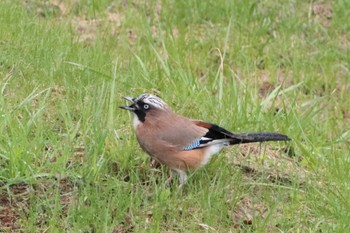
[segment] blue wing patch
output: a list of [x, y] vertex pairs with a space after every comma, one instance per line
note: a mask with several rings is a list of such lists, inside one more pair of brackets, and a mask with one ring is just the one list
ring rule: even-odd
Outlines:
[[226, 138], [220, 139], [214, 139], [206, 137], [201, 137], [200, 139], [196, 139], [193, 143], [181, 149], [186, 151], [204, 147], [217, 144], [220, 144], [224, 146], [229, 146], [230, 144], [230, 140], [232, 139], [224, 139]]
[[191, 144], [181, 149], [184, 150], [190, 150], [195, 149], [199, 147], [201, 143], [201, 139], [198, 139], [196, 140]]

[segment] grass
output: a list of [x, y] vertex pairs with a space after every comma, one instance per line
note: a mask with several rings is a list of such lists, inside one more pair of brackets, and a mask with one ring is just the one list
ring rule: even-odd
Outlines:
[[[350, 227], [349, 145], [350, 97], [349, 51], [350, 41], [349, 26], [346, 22], [350, 5], [348, 1], [224, 1], [131, 1], [22, 1], [0, 1], [0, 227], [2, 232], [174, 232], [347, 232]], [[186, 116], [216, 123], [230, 130], [239, 132], [260, 131], [276, 131], [285, 133], [294, 140], [290, 143], [268, 143], [225, 150], [206, 167], [191, 173], [189, 183], [182, 189], [164, 185], [168, 174], [166, 168], [153, 168], [146, 154], [139, 148], [131, 126], [131, 116], [116, 107], [123, 104], [122, 95], [136, 96], [146, 92], [158, 94], [177, 112]]]

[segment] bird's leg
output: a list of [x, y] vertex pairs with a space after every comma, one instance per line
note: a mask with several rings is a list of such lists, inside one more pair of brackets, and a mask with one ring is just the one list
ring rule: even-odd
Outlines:
[[182, 188], [185, 183], [186, 185], [186, 183], [188, 179], [188, 177], [185, 171], [177, 169], [175, 171], [178, 173], [179, 177], [179, 184], [180, 182], [179, 188]]
[[166, 181], [166, 185], [169, 186], [171, 185], [173, 180], [173, 176], [175, 172], [174, 170], [170, 169], [169, 172], [169, 177]]
[[153, 168], [160, 168], [161, 166], [161, 164], [155, 159], [151, 157], [150, 166]]

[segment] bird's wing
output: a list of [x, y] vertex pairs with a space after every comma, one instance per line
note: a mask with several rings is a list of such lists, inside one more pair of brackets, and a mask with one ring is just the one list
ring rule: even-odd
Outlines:
[[157, 138], [173, 146], [177, 149], [183, 148], [191, 144], [196, 140], [207, 134], [208, 130], [207, 128], [199, 126], [191, 120], [184, 117], [178, 116], [173, 120], [170, 115], [167, 121], [158, 122], [158, 126], [156, 132]]
[[200, 137], [199, 137], [194, 140], [189, 144], [182, 148], [182, 150], [191, 150], [209, 146], [217, 144], [230, 145], [234, 134], [227, 130], [214, 124], [209, 123], [197, 120], [192, 120], [193, 123], [199, 127], [206, 129], [207, 129], [207, 132]]
[[205, 122], [198, 120], [193, 120], [194, 123], [198, 126], [208, 129], [207, 135], [203, 136], [209, 138], [214, 139], [223, 139], [232, 138], [235, 134], [217, 125], [211, 123]]
[[[170, 143], [180, 150], [192, 150], [209, 146], [219, 144], [225, 146], [243, 143], [261, 142], [268, 141], [286, 141], [290, 140], [287, 136], [282, 134], [269, 132], [249, 133], [234, 133], [227, 130], [215, 124], [210, 123], [197, 120], [188, 120], [187, 118], [183, 118], [184, 122], [180, 123], [181, 127], [177, 127], [176, 125], [168, 126], [166, 135], [163, 139], [169, 143]], [[178, 122], [182, 120], [177, 119]]]

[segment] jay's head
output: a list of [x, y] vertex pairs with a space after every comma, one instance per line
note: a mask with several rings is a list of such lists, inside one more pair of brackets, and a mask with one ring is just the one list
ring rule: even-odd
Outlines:
[[118, 107], [132, 112], [133, 112], [140, 122], [144, 122], [147, 116], [155, 115], [160, 114], [163, 112], [166, 112], [171, 111], [167, 105], [166, 103], [156, 96], [151, 94], [142, 94], [139, 96], [134, 98], [130, 97], [122, 97], [125, 99], [131, 102], [131, 104], [127, 106], [120, 106]]

